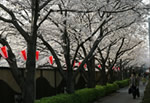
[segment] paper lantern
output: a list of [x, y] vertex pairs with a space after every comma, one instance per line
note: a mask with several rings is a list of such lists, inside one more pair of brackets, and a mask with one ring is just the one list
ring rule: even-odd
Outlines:
[[39, 58], [39, 55], [40, 51], [36, 51], [36, 60], [40, 59]]
[[99, 68], [101, 68], [101, 65], [98, 65]]
[[78, 64], [78, 68], [81, 64], [81, 63], [80, 61]]
[[21, 56], [25, 62], [27, 59], [26, 51], [24, 50], [22, 50], [21, 52]]
[[73, 67], [75, 67], [76, 61], [74, 61]]
[[7, 58], [8, 58], [7, 48], [8, 47], [4, 46], [0, 48], [0, 53], [2, 56], [2, 57], [6, 59]]
[[87, 66], [87, 64], [84, 64], [84, 68], [88, 67]]
[[52, 64], [53, 64], [53, 56], [49, 56], [49, 63]]

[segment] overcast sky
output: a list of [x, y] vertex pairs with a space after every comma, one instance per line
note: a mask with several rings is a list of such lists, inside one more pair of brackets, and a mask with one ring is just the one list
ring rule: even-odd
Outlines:
[[150, 0], [144, 0], [142, 1], [146, 3], [146, 4], [150, 3]]

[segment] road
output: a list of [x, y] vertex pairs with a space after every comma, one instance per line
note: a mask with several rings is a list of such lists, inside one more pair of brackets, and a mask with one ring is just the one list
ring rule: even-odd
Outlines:
[[132, 95], [129, 95], [128, 92], [128, 87], [123, 88], [114, 93], [113, 93], [108, 96], [102, 98], [95, 102], [93, 103], [140, 103], [142, 100], [144, 94], [145, 86], [143, 86], [140, 82], [140, 97], [135, 99], [133, 99]]

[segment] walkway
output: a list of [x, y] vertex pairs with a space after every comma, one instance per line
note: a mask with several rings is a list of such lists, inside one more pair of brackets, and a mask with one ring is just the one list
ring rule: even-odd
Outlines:
[[121, 89], [117, 91], [117, 92], [103, 98], [93, 103], [140, 103], [142, 100], [144, 94], [145, 86], [144, 87], [141, 83], [140, 85], [140, 97], [135, 99], [133, 99], [132, 95], [129, 95], [128, 92], [128, 87], [124, 88]]

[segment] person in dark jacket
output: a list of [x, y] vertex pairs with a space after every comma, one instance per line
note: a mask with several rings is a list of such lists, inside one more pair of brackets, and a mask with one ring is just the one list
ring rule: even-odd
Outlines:
[[140, 94], [139, 91], [139, 87], [140, 77], [135, 75], [137, 74], [134, 72], [131, 74], [130, 81], [129, 85], [130, 83], [129, 87], [133, 96], [134, 100], [136, 98], [136, 94], [139, 98]]

